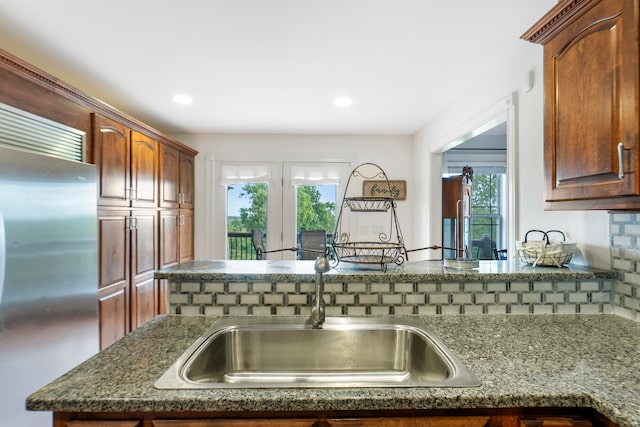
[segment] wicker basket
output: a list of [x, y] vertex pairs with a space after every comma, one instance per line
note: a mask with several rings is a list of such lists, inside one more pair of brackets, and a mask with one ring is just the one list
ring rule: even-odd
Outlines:
[[[526, 233], [524, 242], [516, 242], [517, 250], [520, 260], [525, 263], [535, 266], [552, 266], [561, 267], [570, 262], [575, 252], [576, 247], [576, 243], [566, 242], [566, 238], [563, 232], [556, 230], [551, 230], [546, 232], [539, 230], [531, 230]], [[541, 233], [545, 239], [538, 241], [528, 241], [529, 233]], [[562, 241], [551, 241], [549, 237], [550, 233], [559, 233], [562, 237]]]

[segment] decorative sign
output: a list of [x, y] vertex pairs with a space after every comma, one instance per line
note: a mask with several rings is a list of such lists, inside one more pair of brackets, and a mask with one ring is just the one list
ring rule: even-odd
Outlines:
[[391, 197], [395, 200], [406, 200], [406, 180], [390, 180], [388, 181], [380, 180], [363, 181], [363, 197]]

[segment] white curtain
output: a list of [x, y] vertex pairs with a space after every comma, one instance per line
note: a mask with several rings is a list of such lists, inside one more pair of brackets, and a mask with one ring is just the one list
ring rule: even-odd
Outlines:
[[271, 167], [268, 165], [262, 164], [223, 164], [221, 168], [220, 167], [221, 174], [219, 182], [222, 184], [251, 183], [262, 183], [269, 182], [271, 178]]
[[332, 184], [339, 185], [341, 180], [342, 168], [340, 164], [327, 164], [323, 165], [303, 165], [297, 164], [291, 165], [291, 178], [290, 183], [292, 186], [301, 185], [330, 185]]

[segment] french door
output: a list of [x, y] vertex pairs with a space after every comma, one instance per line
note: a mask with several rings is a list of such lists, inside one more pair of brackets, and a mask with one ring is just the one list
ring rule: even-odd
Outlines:
[[[297, 247], [300, 229], [324, 229], [330, 235], [333, 231], [336, 210], [341, 199], [350, 165], [349, 163], [252, 162], [243, 163], [229, 162], [220, 165], [220, 182], [225, 188], [226, 199], [224, 205], [224, 224], [226, 236], [238, 235], [237, 231], [248, 232], [254, 227], [264, 229], [267, 260], [287, 259], [296, 259], [298, 254], [290, 250], [268, 252], [280, 249]], [[227, 237], [227, 243], [224, 252], [226, 259], [234, 259], [236, 251], [231, 246], [232, 237]]]

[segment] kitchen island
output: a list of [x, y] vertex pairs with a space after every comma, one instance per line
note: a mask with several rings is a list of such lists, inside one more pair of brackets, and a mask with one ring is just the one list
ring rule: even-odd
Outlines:
[[224, 315], [284, 315], [307, 316], [315, 276], [312, 262], [272, 261], [262, 262], [198, 261], [155, 273], [157, 278], [170, 281], [172, 314], [154, 320], [27, 398], [27, 409], [55, 412], [58, 426], [92, 426], [91, 419], [113, 422], [108, 426], [227, 426], [322, 425], [399, 425], [403, 424], [358, 424], [354, 419], [382, 417], [467, 417], [459, 425], [469, 425], [472, 419], [481, 425], [516, 426], [523, 417], [585, 415], [597, 425], [612, 425], [598, 414], [621, 426], [640, 426], [640, 324], [611, 314], [610, 288], [616, 273], [571, 266], [567, 268], [534, 268], [515, 261], [482, 261], [476, 271], [448, 271], [437, 261], [407, 263], [383, 273], [376, 269], [337, 268], [324, 275], [328, 315], [354, 315], [411, 316], [423, 322], [482, 381], [480, 387], [245, 388], [193, 390], [156, 389], [153, 384], [172, 364], [217, 318], [213, 313]]
[[154, 426], [165, 425], [156, 420], [175, 420], [185, 416], [203, 419], [301, 416], [307, 417], [331, 414], [339, 416], [365, 414], [371, 416], [394, 413], [417, 415], [437, 413], [441, 414], [482, 414], [493, 408], [500, 408], [501, 413], [524, 408], [591, 408], [623, 427], [640, 426], [640, 324], [614, 315], [444, 315], [422, 317], [427, 327], [443, 340], [446, 344], [482, 382], [481, 387], [459, 388], [362, 388], [258, 389], [158, 390], [153, 383], [215, 320], [207, 316], [169, 316], [157, 318], [29, 397], [27, 407], [31, 410], [54, 411], [59, 419], [154, 420]]

